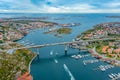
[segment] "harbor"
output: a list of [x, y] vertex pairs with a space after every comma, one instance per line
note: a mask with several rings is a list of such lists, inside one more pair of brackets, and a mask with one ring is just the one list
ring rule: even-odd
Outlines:
[[112, 74], [108, 74], [109, 78], [112, 80], [116, 80], [120, 79], [120, 73], [110, 73]]
[[92, 69], [95, 70], [99, 70], [103, 72], [105, 72], [107, 70], [114, 68], [114, 66], [109, 64], [105, 65], [99, 65], [98, 68]]

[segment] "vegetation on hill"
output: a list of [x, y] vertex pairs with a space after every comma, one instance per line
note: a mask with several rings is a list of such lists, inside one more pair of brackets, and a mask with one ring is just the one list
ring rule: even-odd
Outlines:
[[[27, 49], [22, 50], [24, 49], [20, 50], [16, 50], [13, 54], [11, 54], [5, 52], [1, 52], [0, 55], [0, 80], [14, 80], [16, 75], [20, 72], [22, 74], [27, 71], [28, 71], [29, 64], [31, 60], [35, 55], [29, 50]], [[9, 48], [12, 47], [14, 46], [12, 45], [11, 47], [9, 44]], [[20, 46], [18, 44], [15, 45]], [[6, 47], [8, 46], [3, 46]]]

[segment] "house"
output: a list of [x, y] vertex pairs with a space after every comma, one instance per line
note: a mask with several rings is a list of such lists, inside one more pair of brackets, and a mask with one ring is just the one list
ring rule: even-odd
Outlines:
[[0, 32], [0, 40], [3, 40], [3, 33]]
[[109, 53], [108, 55], [111, 57], [115, 57], [115, 54]]
[[17, 78], [17, 80], [33, 80], [32, 76], [27, 72], [24, 73], [24, 74]]
[[112, 54], [113, 48], [109, 48], [107, 51], [110, 55], [111, 52]]
[[108, 50], [109, 46], [104, 46], [102, 49], [103, 54], [104, 53], [107, 53], [107, 48]]
[[117, 54], [117, 57], [120, 57], [120, 54]]
[[113, 51], [118, 54], [120, 53], [120, 48], [116, 49]]

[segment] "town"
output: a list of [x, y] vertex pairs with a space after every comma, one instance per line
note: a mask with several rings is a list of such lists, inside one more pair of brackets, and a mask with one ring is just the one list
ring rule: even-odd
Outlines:
[[[30, 20], [21, 20], [21, 18], [17, 18], [17, 21], [16, 18], [12, 18], [12, 20], [10, 19], [4, 19], [2, 20], [1, 18], [0, 23], [0, 41], [1, 43], [6, 42], [14, 41], [18, 40], [22, 38], [29, 33], [30, 30], [36, 29], [40, 28], [53, 27], [56, 25], [57, 25], [57, 23], [42, 21], [40, 21], [39, 18], [34, 18], [32, 19], [31, 17]], [[34, 21], [32, 20], [34, 19]]]
[[[55, 27], [53, 26], [57, 25], [57, 23], [42, 21], [39, 20], [42, 18], [26, 18], [25, 20], [24, 18], [26, 17], [23, 17], [19, 18], [11, 18], [0, 20], [0, 44], [1, 42], [0, 47], [0, 76], [1, 80], [20, 80], [22, 79], [27, 80], [31, 80], [33, 79], [31, 75], [30, 74], [30, 65], [32, 61], [36, 56], [32, 51], [28, 49], [24, 49], [18, 50], [13, 53], [12, 51], [12, 53], [8, 52], [2, 52], [2, 50], [6, 50], [10, 49], [14, 47], [22, 47], [23, 45], [16, 43], [16, 41], [23, 38], [29, 33], [30, 33], [31, 30], [34, 30], [40, 28]], [[24, 19], [22, 20], [20, 19]], [[31, 20], [28, 20], [29, 19]]]
[[[81, 45], [83, 46], [88, 49], [89, 49], [90, 53], [92, 53], [93, 56], [99, 59], [103, 59], [102, 60], [118, 66], [120, 66], [120, 42], [119, 38], [120, 40], [120, 22], [111, 22], [107, 23], [104, 23], [96, 25], [95, 25], [93, 29], [88, 30], [85, 32], [84, 32], [75, 39], [75, 41], [86, 40], [100, 39], [105, 38], [115, 38], [119, 40], [102, 41], [99, 41], [91, 43], [87, 43], [87, 42]], [[78, 46], [82, 46], [79, 44], [71, 44], [70, 46], [74, 48], [81, 48]]]

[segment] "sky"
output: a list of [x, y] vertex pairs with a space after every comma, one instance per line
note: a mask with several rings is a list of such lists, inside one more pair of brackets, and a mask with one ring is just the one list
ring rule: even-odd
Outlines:
[[0, 0], [0, 13], [7, 13], [11, 12], [16, 13], [120, 13], [120, 0]]

